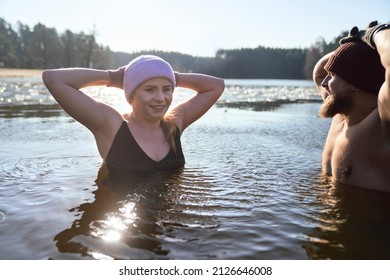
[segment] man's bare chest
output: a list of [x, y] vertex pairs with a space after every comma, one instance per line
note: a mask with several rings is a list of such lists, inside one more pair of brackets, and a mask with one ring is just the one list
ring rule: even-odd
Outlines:
[[375, 174], [383, 177], [384, 167], [385, 165], [390, 163], [390, 154], [385, 152], [384, 145], [381, 134], [373, 131], [370, 133], [361, 133], [357, 130], [344, 130], [329, 135], [324, 148], [322, 162], [323, 171], [327, 174], [332, 176], [337, 181], [352, 184], [356, 184]]

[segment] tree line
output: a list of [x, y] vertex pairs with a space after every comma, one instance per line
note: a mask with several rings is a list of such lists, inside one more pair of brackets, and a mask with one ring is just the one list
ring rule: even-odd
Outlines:
[[321, 56], [337, 48], [339, 39], [348, 33], [344, 31], [330, 43], [321, 38], [308, 48], [295, 48], [291, 49], [259, 47], [255, 48], [227, 49], [221, 49], [217, 51], [214, 57], [195, 57], [190, 55], [174, 52], [166, 52], [155, 50], [150, 50], [133, 53], [128, 53], [112, 51], [109, 47], [99, 44], [96, 40], [96, 31], [75, 33], [69, 30], [59, 34], [55, 28], [51, 28], [39, 23], [32, 28], [18, 21], [16, 30], [2, 18], [0, 18], [0, 68], [46, 69], [64, 67], [92, 67], [100, 69], [114, 69], [126, 64], [132, 59], [141, 54], [152, 54], [157, 55], [168, 61], [175, 70], [185, 72], [200, 72], [225, 78], [248, 79], [256, 78], [269, 79], [311, 79], [312, 71], [315, 64]]

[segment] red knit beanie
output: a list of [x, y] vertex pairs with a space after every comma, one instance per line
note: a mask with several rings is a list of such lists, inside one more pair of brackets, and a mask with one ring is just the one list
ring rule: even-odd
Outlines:
[[356, 42], [350, 42], [340, 45], [330, 58], [324, 68], [328, 71], [336, 74], [351, 84], [363, 90], [371, 93], [378, 94], [380, 88], [384, 82], [385, 78], [385, 70], [381, 63], [379, 54], [365, 43], [360, 41]]

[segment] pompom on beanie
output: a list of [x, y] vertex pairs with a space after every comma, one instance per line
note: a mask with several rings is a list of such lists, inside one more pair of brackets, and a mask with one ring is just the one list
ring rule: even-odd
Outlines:
[[161, 58], [157, 56], [151, 55], [142, 55], [132, 60], [127, 66], [126, 66], [123, 79], [123, 87], [127, 101], [136, 88], [149, 79], [162, 77], [168, 79], [171, 83], [174, 88], [176, 85], [175, 74], [170, 64]]
[[348, 82], [362, 90], [375, 94], [377, 95], [385, 79], [385, 70], [381, 63], [379, 54], [365, 43], [360, 41], [355, 42], [350, 42], [341, 44], [331, 56], [324, 68], [329, 72], [335, 73]]

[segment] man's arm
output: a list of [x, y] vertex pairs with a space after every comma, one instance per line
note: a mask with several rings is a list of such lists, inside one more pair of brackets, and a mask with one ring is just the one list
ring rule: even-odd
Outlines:
[[325, 89], [321, 86], [322, 81], [324, 80], [328, 73], [327, 72], [324, 68], [324, 67], [332, 54], [334, 53], [332, 52], [331, 52], [322, 57], [316, 64], [313, 70], [313, 77], [312, 75], [313, 80], [322, 96], [323, 100], [325, 100], [326, 93], [323, 93]]
[[386, 29], [379, 32], [375, 35], [374, 40], [376, 47], [381, 59], [382, 64], [385, 69], [385, 81], [381, 88], [379, 92], [378, 99], [378, 109], [381, 120], [389, 124], [389, 134], [390, 132], [390, 29]]

